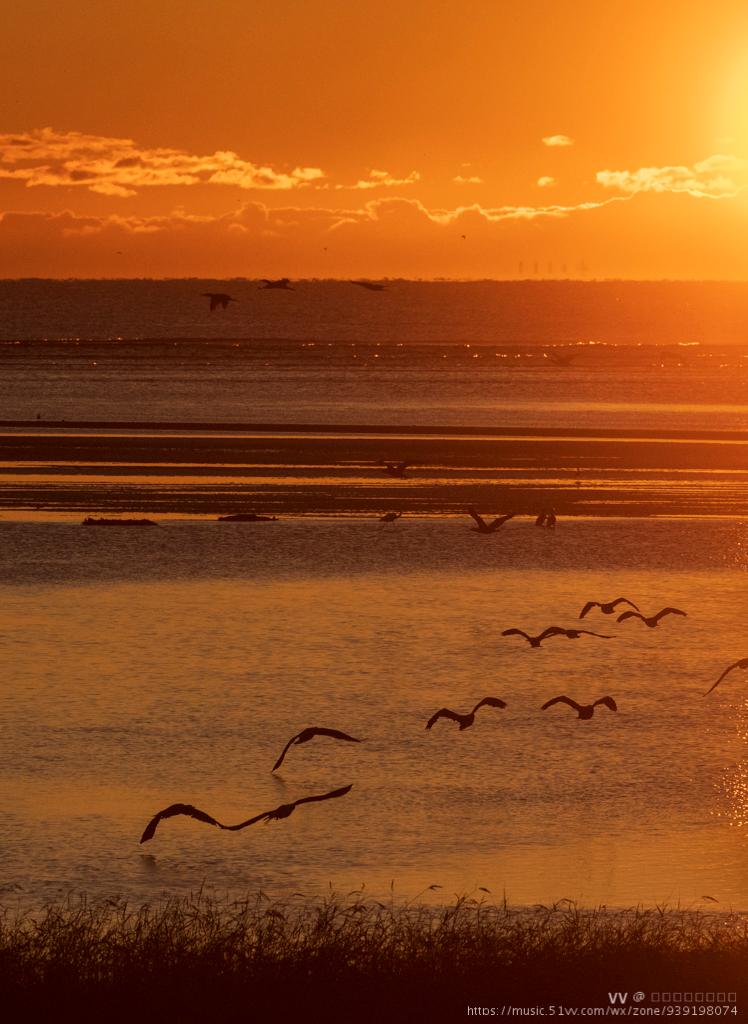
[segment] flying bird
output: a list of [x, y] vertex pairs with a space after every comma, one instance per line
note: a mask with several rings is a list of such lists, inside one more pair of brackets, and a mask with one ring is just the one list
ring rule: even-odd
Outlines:
[[381, 291], [385, 290], [385, 285], [380, 283], [356, 280], [352, 280], [350, 283], [372, 291]]
[[153, 838], [157, 827], [161, 820], [178, 815], [186, 815], [225, 830], [237, 831], [245, 828], [263, 819], [267, 821], [276, 820], [290, 816], [296, 807], [304, 803], [322, 801], [343, 796], [351, 790], [352, 784], [321, 795], [302, 798], [291, 803], [282, 805], [270, 811], [262, 813], [236, 825], [224, 825], [205, 812], [191, 805], [183, 804], [174, 804], [156, 814], [147, 825], [140, 840], [141, 845]]
[[554, 705], [560, 703], [564, 703], [568, 705], [578, 712], [578, 718], [584, 720], [588, 720], [592, 718], [594, 713], [594, 708], [599, 705], [604, 705], [614, 712], [618, 710], [616, 703], [612, 697], [606, 696], [599, 699], [592, 704], [588, 705], [581, 705], [572, 699], [566, 696], [558, 696], [546, 702], [540, 710], [545, 710]]
[[622, 603], [628, 604], [639, 613], [639, 607], [629, 600], [623, 597], [620, 597], [612, 601], [603, 603], [595, 601], [588, 601], [583, 608], [579, 615], [580, 619], [584, 618], [594, 607], [599, 607], [602, 613], [606, 615], [612, 614], [617, 606]]
[[387, 473], [392, 476], [398, 478], [405, 478], [405, 469], [409, 468], [409, 463], [405, 461], [403, 461], [396, 463], [382, 463]]
[[389, 512], [379, 517], [379, 522], [390, 523], [395, 521], [403, 515], [401, 511], [399, 512]]
[[332, 738], [353, 742], [361, 742], [361, 740], [355, 738], [343, 732], [338, 730], [320, 727], [311, 727], [303, 730], [291, 738], [286, 745], [273, 767], [272, 771], [277, 770], [282, 763], [289, 749], [293, 745], [299, 745], [309, 741], [316, 736], [328, 736]]
[[718, 679], [706, 693], [705, 695], [707, 695], [713, 691], [719, 684], [732, 670], [736, 669], [744, 670], [748, 669], [748, 658], [744, 658], [739, 660], [725, 669]]
[[224, 309], [227, 308], [229, 302], [238, 302], [238, 300], [225, 293], [202, 293], [203, 297], [208, 297], [210, 301], [210, 312], [214, 311], [219, 306]]
[[260, 290], [272, 289], [295, 290], [290, 284], [290, 280], [286, 278], [274, 280], [262, 279], [263, 284]]
[[231, 826], [222, 826], [228, 830], [237, 831], [249, 826], [261, 820], [270, 821], [285, 818], [291, 815], [297, 806], [307, 803], [323, 801], [340, 797], [348, 793], [352, 788], [352, 783], [344, 787], [319, 795], [302, 798], [290, 803], [281, 805], [273, 810], [257, 815], [244, 822]]
[[477, 525], [470, 529], [485, 534], [490, 534], [496, 532], [505, 522], [514, 517], [514, 513], [505, 514], [496, 518], [489, 523], [482, 518], [473, 507], [468, 507], [467, 512], [473, 519]]
[[600, 634], [585, 630], [578, 630], [566, 629], [556, 626], [549, 626], [542, 633], [536, 636], [531, 636], [521, 629], [516, 628], [512, 628], [502, 631], [502, 636], [519, 635], [525, 638], [532, 647], [540, 647], [543, 640], [553, 636], [564, 636], [570, 639], [578, 639], [582, 634], [607, 639], [615, 638], [613, 636]]
[[619, 623], [630, 618], [637, 618], [644, 622], [650, 628], [655, 628], [663, 617], [669, 614], [676, 614], [682, 616], [686, 616], [687, 612], [671, 607], [666, 607], [651, 617], [647, 617], [638, 612], [632, 611], [623, 612], [617, 619]]
[[185, 815], [220, 828], [225, 827], [213, 817], [193, 806], [188, 804], [176, 803], [157, 813], [148, 823], [140, 839], [141, 844], [146, 842], [153, 838], [157, 827], [160, 821], [178, 815]]
[[498, 698], [492, 697], [485, 697], [475, 705], [471, 712], [464, 714], [457, 713], [447, 708], [443, 708], [436, 712], [429, 720], [426, 725], [426, 729], [429, 731], [439, 718], [446, 718], [459, 723], [459, 731], [462, 731], [474, 724], [475, 714], [481, 707], [486, 706], [501, 708], [506, 708], [506, 702]]

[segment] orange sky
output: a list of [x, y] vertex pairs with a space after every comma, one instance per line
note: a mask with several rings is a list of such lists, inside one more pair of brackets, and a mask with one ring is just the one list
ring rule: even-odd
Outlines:
[[748, 279], [748, 4], [741, 2], [592, 3], [587, 0], [428, 0], [358, 0], [24, 0], [6, 21], [0, 43], [0, 211], [0, 276], [282, 276], [503, 278], [521, 276]]

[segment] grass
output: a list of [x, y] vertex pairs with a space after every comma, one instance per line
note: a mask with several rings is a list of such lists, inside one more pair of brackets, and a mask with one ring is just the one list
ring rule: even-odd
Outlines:
[[6, 1020], [45, 1021], [75, 1012], [77, 1020], [241, 1021], [456, 1021], [467, 1017], [467, 1006], [609, 1006], [609, 991], [634, 992], [736, 992], [748, 996], [748, 916], [672, 909], [583, 910], [568, 902], [519, 910], [467, 897], [437, 909], [420, 903], [378, 902], [354, 893], [313, 901], [275, 903], [263, 895], [236, 902], [214, 900], [201, 894], [136, 908], [119, 899], [94, 904], [84, 898], [23, 915], [5, 911], [0, 919], [0, 1002]]

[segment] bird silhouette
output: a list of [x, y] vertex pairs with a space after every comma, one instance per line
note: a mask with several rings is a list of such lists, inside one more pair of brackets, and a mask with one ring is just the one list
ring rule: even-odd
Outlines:
[[385, 284], [356, 280], [352, 280], [350, 283], [372, 291], [381, 291], [385, 290]]
[[617, 705], [613, 698], [609, 696], [602, 697], [590, 705], [581, 705], [569, 697], [561, 695], [554, 698], [546, 702], [540, 709], [545, 710], [554, 705], [560, 703], [565, 703], [577, 711], [579, 719], [588, 720], [592, 718], [594, 713], [594, 708], [599, 705], [603, 705], [607, 707], [612, 711], [617, 711]]
[[637, 605], [622, 596], [612, 601], [603, 603], [595, 601], [588, 601], [579, 614], [580, 619], [584, 618], [594, 607], [599, 607], [602, 613], [606, 615], [612, 614], [617, 606], [622, 603], [628, 604], [639, 613], [640, 610]]
[[393, 522], [400, 518], [403, 514], [401, 511], [399, 512], [389, 512], [379, 517], [379, 522], [389, 523]]
[[219, 306], [224, 309], [227, 308], [229, 302], [238, 302], [238, 300], [225, 293], [202, 293], [203, 297], [208, 297], [210, 301], [209, 305], [211, 313]]
[[490, 534], [496, 532], [505, 522], [514, 517], [514, 513], [505, 514], [496, 518], [489, 523], [482, 518], [473, 507], [468, 507], [467, 512], [473, 519], [477, 525], [471, 528], [474, 532], [478, 532], [484, 534]]
[[277, 770], [281, 765], [289, 749], [293, 745], [300, 745], [309, 741], [316, 736], [328, 736], [332, 738], [353, 742], [361, 742], [361, 740], [355, 738], [341, 731], [333, 729], [321, 727], [309, 727], [294, 736], [289, 740], [273, 767], [272, 771]]
[[481, 707], [486, 706], [501, 708], [506, 708], [506, 702], [498, 698], [492, 697], [485, 697], [476, 704], [472, 711], [462, 715], [447, 708], [443, 708], [436, 712], [428, 721], [425, 728], [429, 731], [439, 718], [446, 718], [459, 723], [459, 731], [462, 731], [474, 724], [475, 714]]
[[260, 290], [274, 289], [289, 290], [296, 290], [290, 286], [290, 280], [286, 278], [274, 280], [262, 279], [263, 284]]
[[748, 658], [743, 658], [734, 663], [726, 668], [715, 683], [712, 686], [705, 694], [706, 696], [713, 691], [732, 670], [737, 669], [744, 670], [748, 669]]
[[409, 468], [409, 463], [405, 461], [402, 461], [397, 463], [386, 463], [388, 462], [381, 463], [384, 467], [386, 472], [390, 475], [397, 478], [404, 478], [406, 469]]
[[225, 827], [209, 814], [189, 804], [176, 803], [155, 814], [147, 825], [140, 839], [141, 844], [146, 842], [153, 838], [158, 825], [162, 820], [179, 815], [185, 815], [220, 828]]
[[525, 638], [532, 647], [540, 647], [543, 640], [553, 636], [564, 636], [570, 639], [576, 639], [583, 635], [588, 635], [606, 639], [614, 638], [613, 636], [600, 634], [585, 630], [579, 630], [567, 629], [557, 626], [549, 626], [542, 633], [536, 636], [531, 636], [521, 629], [516, 628], [512, 628], [502, 631], [502, 636], [519, 635]]
[[669, 614], [676, 614], [682, 616], [686, 616], [687, 612], [671, 607], [665, 607], [656, 614], [650, 617], [647, 617], [640, 613], [635, 611], [627, 611], [622, 613], [617, 619], [619, 623], [630, 618], [637, 618], [644, 622], [650, 628], [655, 628], [663, 617]]
[[263, 819], [267, 821], [276, 820], [290, 816], [297, 806], [305, 803], [322, 801], [343, 796], [351, 790], [352, 784], [321, 795], [302, 798], [291, 803], [282, 805], [270, 811], [264, 812], [236, 825], [224, 825], [207, 813], [191, 805], [185, 804], [174, 804], [159, 812], [150, 820], [145, 829], [140, 840], [141, 845], [153, 838], [159, 822], [164, 819], [179, 815], [189, 816], [224, 830], [237, 831], [245, 828]]

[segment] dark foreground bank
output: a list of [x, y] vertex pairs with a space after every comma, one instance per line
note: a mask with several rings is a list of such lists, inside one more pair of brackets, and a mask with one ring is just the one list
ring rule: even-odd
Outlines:
[[519, 910], [465, 897], [446, 907], [376, 902], [358, 893], [317, 902], [274, 903], [262, 895], [245, 901], [220, 903], [201, 896], [137, 908], [115, 900], [95, 905], [82, 900], [21, 917], [5, 912], [0, 925], [0, 987], [6, 1019], [46, 1020], [74, 1013], [77, 1020], [151, 1020], [458, 1021], [471, 1017], [571, 1016], [593, 1007], [597, 1016], [716, 1016], [739, 1019], [748, 999], [748, 918], [742, 915], [669, 909], [584, 912], [568, 902]]

